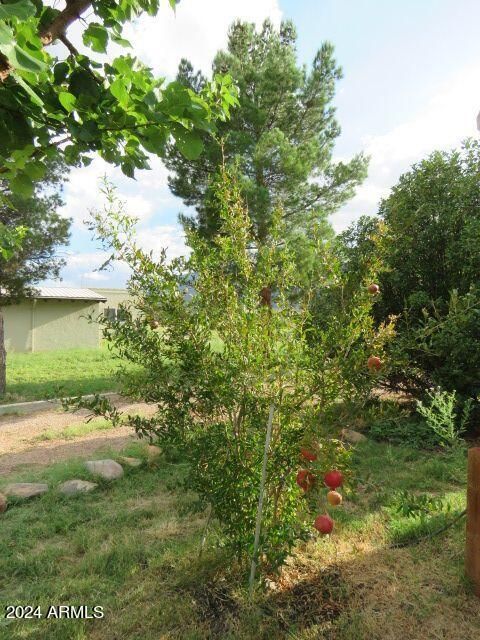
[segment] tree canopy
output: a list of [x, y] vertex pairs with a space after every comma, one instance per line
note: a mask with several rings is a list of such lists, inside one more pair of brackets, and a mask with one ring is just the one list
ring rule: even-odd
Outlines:
[[0, 395], [4, 393], [6, 378], [6, 358], [4, 342], [2, 307], [20, 300], [32, 290], [32, 286], [47, 278], [57, 278], [64, 261], [57, 253], [58, 247], [68, 244], [70, 220], [59, 214], [58, 210], [63, 204], [61, 192], [69, 169], [59, 159], [47, 161], [45, 175], [42, 181], [36, 183], [33, 195], [27, 198], [12, 191], [10, 183], [6, 180], [0, 180], [0, 229], [8, 240], [0, 252]]
[[480, 308], [480, 173], [480, 141], [467, 140], [458, 151], [435, 152], [401, 176], [388, 197], [381, 202], [377, 217], [363, 217], [338, 238], [345, 269], [361, 278], [361, 266], [369, 255], [382, 260], [384, 266], [379, 276], [381, 295], [374, 306], [378, 321], [384, 320], [391, 314], [398, 314], [397, 330], [398, 334], [391, 357], [393, 382], [400, 382], [411, 390], [424, 390], [433, 384], [449, 390], [455, 389], [465, 396], [475, 396], [480, 393], [480, 333], [478, 327]]
[[[104, 61], [109, 44], [135, 49], [122, 35], [123, 24], [143, 14], [156, 15], [160, 0], [68, 0], [62, 10], [40, 0], [1, 1], [0, 5], [0, 170], [15, 192], [27, 195], [33, 193], [33, 183], [45, 175], [47, 158], [60, 157], [69, 164], [90, 163], [92, 150], [108, 162], [119, 166], [127, 176], [133, 176], [135, 169], [148, 167], [148, 153], [163, 155], [166, 143], [173, 137], [181, 152], [191, 159], [198, 157], [203, 147], [201, 132], [213, 132], [216, 118], [225, 118], [236, 99], [229, 78], [217, 76], [197, 94], [176, 81], [167, 85], [133, 55], [119, 55]], [[75, 22], [82, 26], [83, 54], [68, 38], [67, 29]], [[65, 57], [50, 54], [48, 48], [53, 42], [64, 46]], [[90, 13], [86, 21], [82, 17], [88, 9]], [[168, 1], [175, 7], [175, 0]]]
[[[288, 232], [306, 232], [312, 223], [326, 225], [327, 217], [353, 195], [355, 188], [366, 175], [366, 159], [360, 154], [348, 162], [334, 162], [332, 158], [334, 144], [340, 132], [333, 105], [336, 83], [343, 74], [335, 61], [332, 44], [324, 43], [316, 54], [310, 69], [298, 64], [296, 53], [296, 32], [291, 22], [283, 22], [278, 32], [267, 20], [258, 32], [253, 24], [235, 22], [230, 29], [227, 49], [218, 53], [213, 63], [212, 74], [230, 74], [239, 89], [240, 106], [232, 112], [230, 120], [219, 123], [215, 139], [200, 134], [205, 148], [201, 162], [194, 162], [179, 153], [177, 148], [170, 145], [166, 163], [172, 173], [170, 184], [173, 193], [182, 198], [186, 205], [195, 207], [196, 218], [187, 222], [197, 227], [204, 236], [212, 238], [222, 223], [215, 206], [215, 198], [210, 197], [211, 181], [221, 162], [236, 163], [243, 197], [246, 201], [257, 241], [265, 241], [275, 207], [283, 207]], [[195, 71], [191, 63], [183, 59], [176, 79], [191, 90], [202, 91], [209, 81], [200, 73]]]

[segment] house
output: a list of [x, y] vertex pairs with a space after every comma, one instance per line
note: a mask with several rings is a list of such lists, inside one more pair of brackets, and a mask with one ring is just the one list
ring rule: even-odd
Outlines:
[[128, 291], [121, 289], [104, 289], [37, 287], [36, 292], [32, 297], [18, 304], [4, 307], [3, 312], [5, 328], [5, 343], [7, 352], [33, 352], [77, 348], [95, 348], [100, 346], [101, 336], [99, 325], [89, 321], [88, 316], [97, 317], [103, 313], [114, 319], [118, 316], [119, 304], [128, 300]]

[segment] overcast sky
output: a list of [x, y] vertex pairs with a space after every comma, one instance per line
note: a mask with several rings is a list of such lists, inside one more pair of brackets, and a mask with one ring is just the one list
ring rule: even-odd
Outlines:
[[[322, 41], [329, 40], [335, 45], [337, 59], [344, 71], [344, 79], [339, 83], [335, 102], [342, 131], [335, 152], [336, 159], [346, 158], [363, 149], [371, 158], [368, 178], [358, 190], [356, 197], [331, 218], [337, 232], [361, 215], [375, 212], [379, 201], [403, 172], [434, 149], [448, 149], [459, 145], [463, 138], [477, 135], [475, 120], [480, 107], [480, 2], [476, 0], [282, 0], [180, 0], [175, 16], [165, 0], [161, 0], [162, 9], [156, 18], [144, 17], [127, 29], [127, 37], [135, 44], [135, 53], [159, 74], [172, 79], [182, 56], [208, 74], [215, 51], [225, 46], [228, 27], [236, 17], [260, 24], [267, 16], [277, 25], [285, 18], [291, 18], [297, 27], [299, 61], [309, 65]], [[99, 204], [98, 180], [106, 174], [116, 185], [130, 212], [140, 218], [139, 240], [147, 250], [167, 247], [170, 256], [182, 254], [184, 250], [182, 231], [177, 222], [178, 213], [186, 211], [183, 203], [168, 192], [166, 170], [157, 159], [152, 160], [152, 170], [137, 173], [136, 181], [125, 178], [120, 171], [97, 159], [88, 167], [73, 170], [65, 190], [65, 215], [73, 219], [71, 245], [60, 253], [68, 260], [62, 274], [63, 282], [49, 282], [54, 286], [124, 286], [126, 271], [120, 268], [108, 273], [95, 271], [103, 257], [84, 224], [89, 209]]]

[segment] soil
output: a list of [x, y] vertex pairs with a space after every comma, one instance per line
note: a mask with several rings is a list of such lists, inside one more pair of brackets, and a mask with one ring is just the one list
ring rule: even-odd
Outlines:
[[[79, 425], [85, 422], [88, 416], [88, 411], [79, 411], [74, 414], [64, 412], [58, 408], [20, 416], [0, 416], [0, 476], [9, 474], [18, 467], [30, 465], [49, 465], [72, 458], [85, 458], [102, 449], [120, 450], [137, 438], [131, 427], [126, 426], [88, 433], [73, 440], [62, 438], [60, 434], [67, 427]], [[123, 411], [145, 415], [152, 415], [157, 407], [140, 403], [130, 403], [119, 397], [110, 398], [115, 405]], [[59, 438], [42, 441], [37, 438], [47, 431], [59, 433]]]

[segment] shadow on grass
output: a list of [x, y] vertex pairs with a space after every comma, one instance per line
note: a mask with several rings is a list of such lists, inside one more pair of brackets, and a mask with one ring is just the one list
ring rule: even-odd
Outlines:
[[113, 372], [112, 375], [93, 376], [87, 379], [59, 379], [54, 382], [49, 381], [41, 382], [18, 382], [8, 384], [6, 395], [0, 399], [0, 404], [5, 404], [17, 402], [39, 400], [47, 400], [65, 396], [85, 395], [90, 394], [111, 391], [115, 391], [118, 387], [118, 382]]

